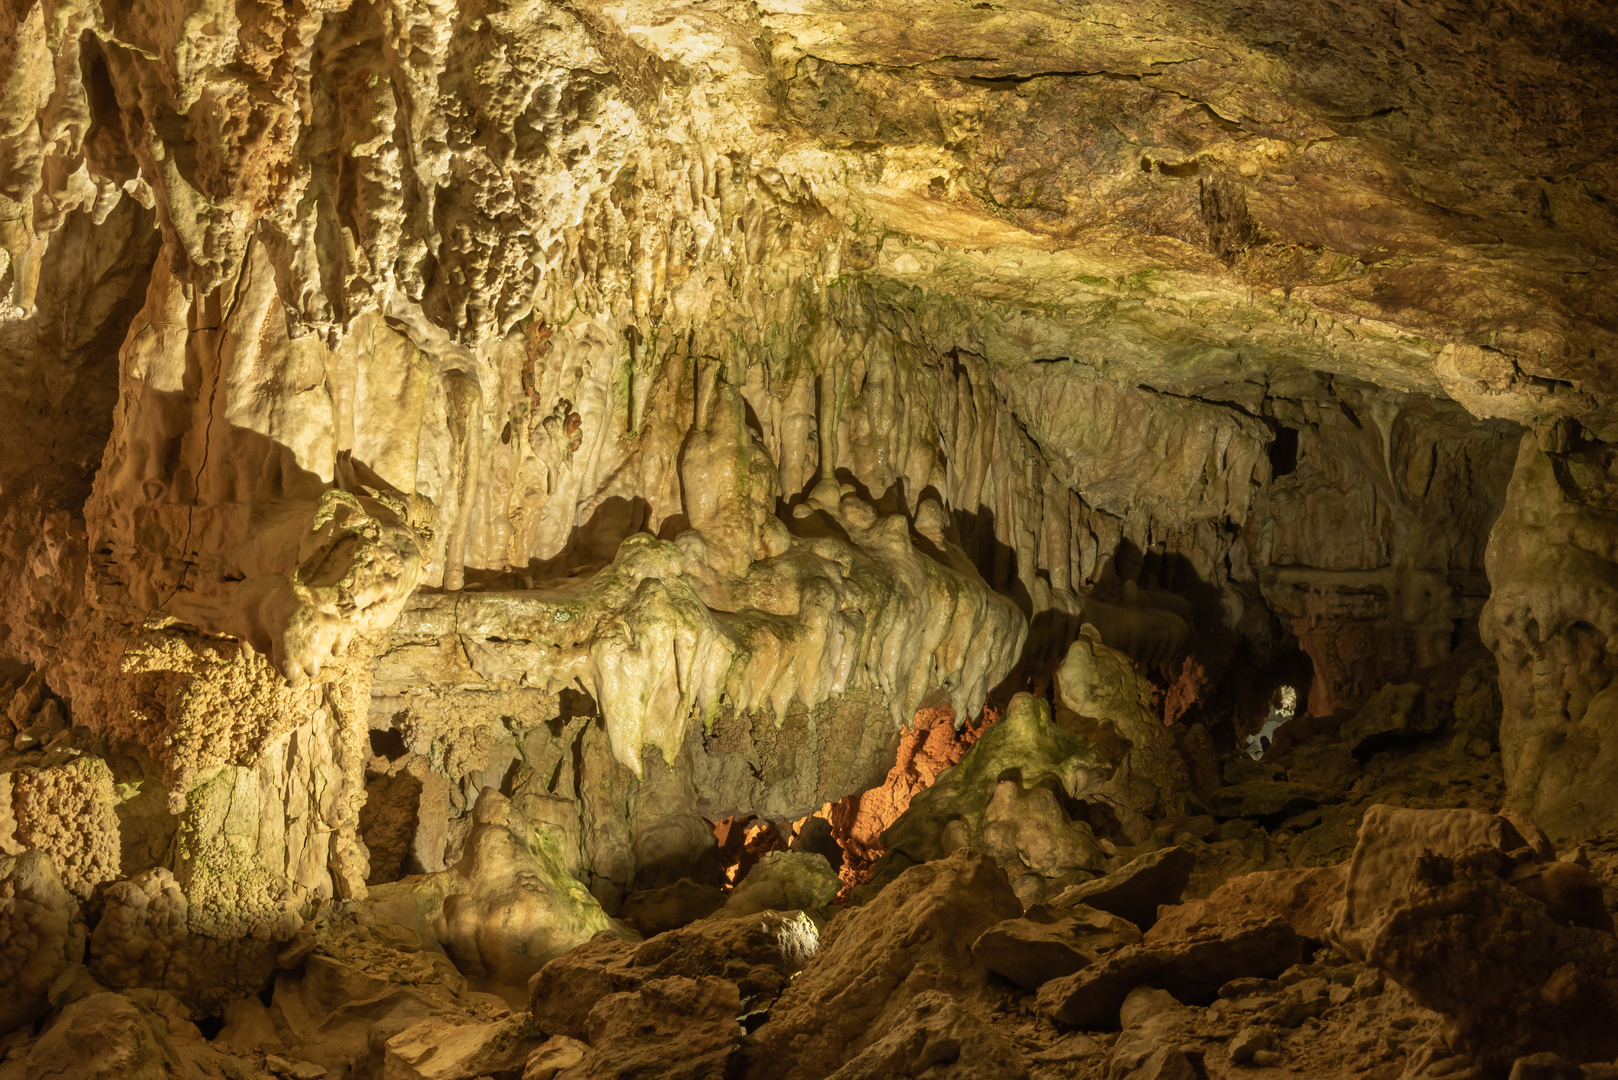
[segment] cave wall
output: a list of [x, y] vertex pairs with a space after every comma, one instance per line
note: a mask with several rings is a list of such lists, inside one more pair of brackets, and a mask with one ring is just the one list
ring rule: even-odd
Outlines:
[[[1614, 190], [1610, 36], [1556, 5], [1384, 16], [1298, 4], [1094, 5], [697, 5], [402, 2], [120, 4], [35, 1], [0, 11], [2, 362], [26, 392], [0, 406], [7, 665], [22, 685], [11, 722], [20, 739], [50, 695], [117, 774], [63, 780], [120, 825], [119, 860], [90, 824], [57, 845], [92, 868], [82, 887], [163, 869], [196, 909], [249, 912], [211, 931], [281, 933], [297, 903], [452, 864], [473, 833], [479, 792], [496, 788], [558, 837], [558, 858], [606, 899], [710, 857], [701, 811], [792, 817], [880, 780], [909, 715], [947, 702], [962, 722], [1011, 689], [1043, 687], [1085, 622], [1157, 678], [1187, 718], [1239, 659], [1260, 668], [1295, 646], [1310, 658], [1310, 712], [1344, 712], [1478, 633], [1501, 659], [1507, 772], [1518, 804], [1565, 822], [1559, 776], [1604, 776], [1606, 600], [1573, 563], [1601, 547], [1615, 404], [1603, 366], [1614, 345]], [[366, 797], [401, 819], [361, 840]]]

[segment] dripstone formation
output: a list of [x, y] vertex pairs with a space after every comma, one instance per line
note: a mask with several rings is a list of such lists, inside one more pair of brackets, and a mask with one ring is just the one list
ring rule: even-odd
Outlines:
[[860, 0], [6, 0], [0, 11], [0, 1080], [430, 1080], [1349, 1077], [1597, 1080], [1618, 1070], [1618, 65], [1610, 13], [1591, 1], [1332, 5], [1309, 0]]

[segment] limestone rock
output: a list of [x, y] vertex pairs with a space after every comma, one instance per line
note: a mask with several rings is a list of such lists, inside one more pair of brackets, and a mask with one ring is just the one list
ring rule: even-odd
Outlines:
[[93, 994], [65, 1008], [27, 1055], [27, 1080], [65, 1080], [69, 1077], [98, 1080], [200, 1080], [201, 1074], [177, 1052], [163, 1021], [124, 996], [113, 993]]
[[1477, 811], [1463, 810], [1426, 811], [1402, 809], [1380, 804], [1367, 809], [1360, 828], [1358, 842], [1348, 868], [1343, 901], [1335, 912], [1328, 932], [1333, 944], [1361, 960], [1386, 919], [1405, 902], [1406, 894], [1423, 854], [1454, 855], [1478, 846], [1501, 850], [1528, 849], [1526, 843], [1507, 819]]
[[1245, 1064], [1253, 1060], [1256, 1053], [1275, 1050], [1277, 1043], [1274, 1033], [1264, 1028], [1245, 1027], [1230, 1039], [1227, 1050], [1229, 1059], [1233, 1064]]
[[[1152, 818], [1180, 809], [1188, 782], [1183, 763], [1170, 736], [1151, 709], [1151, 685], [1137, 672], [1130, 656], [1103, 643], [1099, 632], [1087, 625], [1071, 645], [1055, 675], [1057, 694], [1062, 704], [1079, 715], [1100, 721], [1128, 745], [1109, 777], [1097, 778], [1095, 793], [1128, 815]], [[1134, 824], [1125, 821], [1126, 832]]]
[[[103, 915], [90, 939], [89, 964], [93, 975], [113, 988], [149, 987], [170, 990], [207, 1015], [217, 1012], [225, 1003], [262, 991], [271, 982], [281, 941], [294, 935], [302, 920], [286, 912], [274, 923], [258, 927], [260, 936], [234, 937], [230, 930], [192, 922], [192, 905], [171, 872], [162, 867], [140, 872], [105, 889]], [[229, 913], [237, 919], [249, 912], [243, 903]]]
[[795, 978], [774, 1007], [770, 1021], [756, 1034], [755, 1074], [791, 1080], [816, 1080], [830, 1075], [891, 1032], [916, 996], [927, 990], [968, 993], [981, 984], [983, 972], [971, 958], [971, 944], [995, 923], [1021, 915], [1021, 907], [998, 865], [980, 851], [961, 850], [943, 859], [907, 870], [864, 907], [845, 909], [828, 926], [815, 959]]
[[24, 846], [42, 849], [51, 855], [64, 885], [81, 900], [86, 899], [96, 886], [119, 875], [120, 845], [111, 771], [101, 758], [77, 756], [53, 764], [26, 767], [12, 774], [11, 782], [16, 841]]
[[[1591, 1071], [1583, 1068], [1559, 1054], [1552, 1052], [1541, 1052], [1520, 1057], [1512, 1064], [1508, 1080], [1584, 1080], [1591, 1075]], [[1597, 1069], [1602, 1069], [1602, 1065], [1597, 1065]]]
[[1291, 815], [1318, 806], [1323, 798], [1323, 792], [1311, 785], [1286, 781], [1252, 781], [1228, 786], [1211, 793], [1207, 801], [1209, 811], [1220, 817], [1277, 818]]
[[1009, 1041], [944, 992], [928, 991], [919, 994], [887, 1034], [869, 1045], [830, 1076], [836, 1080], [879, 1080], [923, 1077], [940, 1080], [1018, 1080], [1029, 1075], [1021, 1053]]
[[0, 1033], [10, 1032], [41, 1017], [51, 1008], [46, 995], [53, 982], [83, 955], [85, 931], [78, 919], [78, 906], [57, 875], [52, 858], [40, 851], [29, 851], [17, 856], [0, 855], [0, 977]]
[[719, 886], [698, 884], [689, 878], [683, 878], [676, 882], [658, 889], [641, 891], [626, 898], [620, 913], [622, 918], [633, 925], [645, 936], [650, 937], [668, 930], [676, 929], [709, 915], [723, 907], [728, 900]]
[[[674, 976], [648, 981], [635, 990], [607, 995], [596, 1003], [587, 1020], [590, 1048], [579, 1060], [550, 1074], [557, 1080], [605, 1080], [612, 1077], [655, 1076], [679, 1080], [699, 1080], [732, 1075], [741, 1059], [743, 1030], [737, 1019], [741, 1004], [735, 985], [724, 979]], [[552, 1067], [541, 1054], [558, 1064], [573, 1054], [571, 1045], [555, 1046], [553, 1041], [535, 1053], [539, 1063], [529, 1062], [533, 1073], [543, 1076]]]
[[542, 1039], [523, 1018], [515, 1017], [491, 1023], [468, 1023], [442, 1017], [428, 1017], [386, 1040], [381, 1075], [400, 1080], [472, 1080], [476, 1077], [518, 1073]]
[[508, 987], [520, 987], [548, 961], [609, 926], [609, 920], [593, 897], [567, 874], [560, 851], [552, 834], [530, 826], [495, 788], [485, 788], [479, 795], [464, 855], [454, 869], [377, 889], [377, 900], [409, 912], [466, 974]]
[[183, 943], [189, 931], [188, 902], [167, 868], [144, 871], [128, 881], [115, 883], [106, 892], [106, 909], [91, 940], [91, 965], [96, 975], [115, 987], [161, 984], [172, 952]]
[[1086, 906], [1111, 913], [1127, 920], [1144, 931], [1157, 921], [1159, 907], [1179, 903], [1196, 862], [1195, 854], [1183, 847], [1173, 846], [1140, 856], [1099, 878], [1067, 888], [1052, 901], [1055, 907]]
[[826, 908], [836, 896], [843, 884], [824, 856], [812, 853], [783, 851], [766, 853], [736, 886], [721, 911], [721, 917], [751, 916], [767, 910], [788, 911], [793, 910], [820, 911]]
[[280, 1051], [284, 1048], [268, 1008], [256, 997], [248, 997], [226, 1005], [220, 1014], [224, 1024], [214, 1038], [215, 1045], [229, 1052], [239, 1053]]
[[1081, 905], [1052, 905], [1034, 905], [1023, 918], [1006, 920], [989, 928], [972, 945], [972, 956], [987, 969], [1033, 990], [1051, 979], [1073, 973], [1107, 953], [1142, 940], [1136, 925], [1114, 914]]
[[303, 962], [276, 974], [270, 1014], [287, 1054], [333, 1069], [358, 1060], [380, 1071], [386, 1040], [432, 1015], [470, 1016], [465, 1000], [466, 982], [442, 953], [425, 949], [415, 932], [362, 910], [336, 916]]
[[705, 919], [657, 935], [643, 942], [627, 942], [606, 931], [546, 964], [530, 981], [531, 1009], [536, 1025], [549, 1034], [584, 1039], [592, 1008], [609, 995], [630, 992], [649, 981], [671, 978], [721, 980], [736, 984], [739, 1001], [764, 1002], [775, 1000], [807, 957], [799, 955], [794, 946], [796, 913], [770, 913], [746, 917]]
[[1483, 639], [1499, 662], [1499, 687], [1504, 709], [1498, 736], [1512, 806], [1556, 835], [1572, 835], [1616, 823], [1607, 793], [1618, 780], [1618, 747], [1603, 733], [1611, 730], [1615, 697], [1611, 656], [1605, 646], [1618, 632], [1618, 571], [1610, 541], [1593, 539], [1610, 533], [1612, 454], [1602, 445], [1545, 450], [1532, 434], [1522, 439], [1506, 503], [1487, 550], [1492, 593], [1479, 621]]
[[1397, 742], [1432, 734], [1437, 728], [1437, 718], [1424, 700], [1421, 685], [1411, 684], [1388, 684], [1373, 694], [1353, 719], [1342, 728], [1341, 736], [1351, 747], [1357, 756], [1363, 757]]
[[1195, 1051], [1198, 1010], [1186, 1007], [1169, 992], [1144, 985], [1129, 992], [1119, 1009], [1120, 1032], [1113, 1047], [1111, 1072], [1141, 1078], [1196, 1076], [1197, 1070], [1181, 1047]]
[[1452, 1042], [1494, 1067], [1503, 1067], [1518, 1056], [1553, 1049], [1582, 1061], [1603, 1061], [1618, 1055], [1618, 944], [1610, 931], [1559, 923], [1545, 905], [1508, 883], [1509, 859], [1493, 847], [1478, 846], [1456, 855], [1428, 854], [1415, 865], [1403, 901], [1379, 922], [1367, 951], [1368, 960], [1404, 985], [1417, 1001], [1445, 1015], [1452, 1024]]
[[581, 1062], [590, 1051], [588, 1044], [564, 1035], [558, 1035], [550, 1038], [530, 1055], [522, 1075], [522, 1080], [552, 1080], [565, 1070]]
[[1027, 872], [1050, 879], [1075, 868], [1099, 868], [1103, 858], [1089, 825], [1071, 819], [1046, 785], [1057, 784], [1070, 796], [1079, 797], [1111, 771], [1095, 744], [1052, 725], [1048, 704], [1027, 694], [1014, 697], [1005, 717], [988, 730], [954, 766], [942, 772], [932, 786], [917, 794], [904, 814], [881, 835], [886, 849], [919, 863], [937, 859], [961, 848], [980, 848], [992, 854], [1009, 875]]
[[426, 759], [412, 754], [405, 767], [373, 779], [367, 785], [367, 798], [361, 813], [359, 827], [370, 857], [369, 885], [397, 880], [405, 874], [434, 873], [444, 869], [445, 826], [449, 808], [446, 777], [430, 768]]
[[[0, 853], [47, 852], [62, 888], [98, 925], [89, 965], [109, 982], [178, 996], [200, 1016], [276, 982], [285, 1037], [335, 1062], [359, 1029], [366, 1070], [420, 1008], [477, 1012], [455, 969], [506, 987], [605, 926], [624, 898], [715, 870], [708, 816], [794, 821], [872, 789], [852, 882], [891, 824], [888, 861], [857, 897], [967, 845], [990, 852], [1027, 906], [1135, 851], [1177, 842], [1199, 853], [1193, 893], [1236, 870], [1334, 862], [1366, 801], [1512, 806], [1563, 839], [1617, 823], [1618, 389], [1614, 389], [1618, 54], [1598, 3], [1369, 5], [897, 0], [331, 3], [33, 0], [0, 5], [0, 540]], [[1346, 716], [1364, 766], [1335, 752], [1214, 792], [1206, 737], [1192, 799], [1168, 720], [1239, 738], [1296, 714], [1271, 753]], [[1028, 699], [1013, 704], [1001, 746], [896, 813], [928, 774], [899, 730], [924, 709], [964, 735], [1012, 689], [1047, 694], [1055, 672], [1055, 729], [1030, 735]], [[1501, 879], [1565, 930], [1605, 926], [1589, 878], [1516, 857]], [[1341, 941], [1359, 952], [1410, 896], [1396, 860], [1351, 871]], [[1486, 671], [1447, 687], [1475, 627], [1499, 658], [1500, 723]], [[1419, 738], [1431, 767], [1395, 776], [1404, 743], [1454, 713], [1455, 742]], [[1360, 1073], [1397, 1070], [1412, 1035], [1350, 1055]], [[41, 958], [0, 947], [13, 969], [58, 966], [54, 941]], [[1397, 690], [1420, 683], [1425, 706], [1383, 710]], [[1178, 834], [1188, 807], [1228, 819]]]
[[1143, 984], [1163, 988], [1182, 1001], [1193, 1002], [1210, 999], [1221, 986], [1235, 978], [1275, 976], [1301, 958], [1301, 943], [1286, 921], [1273, 917], [1199, 932], [1180, 938], [1124, 947], [1075, 974], [1047, 982], [1038, 993], [1038, 1007], [1043, 1014], [1061, 1023], [1082, 1028], [1108, 1028], [1119, 1023], [1119, 1010], [1130, 991]]
[[1586, 868], [1575, 863], [1558, 861], [1543, 863], [1526, 863], [1513, 869], [1508, 879], [1511, 885], [1544, 905], [1553, 919], [1566, 925], [1582, 926], [1611, 933], [1615, 930], [1613, 917], [1605, 902], [1602, 882]]
[[1156, 925], [1151, 930], [1148, 937], [1159, 940], [1182, 936], [1210, 926], [1235, 924], [1250, 918], [1277, 915], [1287, 920], [1300, 937], [1320, 942], [1326, 941], [1334, 911], [1343, 896], [1346, 866], [1254, 872], [1229, 879], [1204, 899], [1193, 899], [1161, 911]]
[[1199, 1076], [1198, 1071], [1184, 1052], [1174, 1047], [1164, 1046], [1157, 1049], [1140, 1062], [1138, 1067], [1126, 1074], [1127, 1080], [1194, 1080]]

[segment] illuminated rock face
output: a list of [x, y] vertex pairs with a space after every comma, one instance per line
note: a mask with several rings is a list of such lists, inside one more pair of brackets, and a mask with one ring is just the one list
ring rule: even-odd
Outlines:
[[[103, 988], [144, 995], [117, 1038], [149, 1042], [235, 1004], [234, 1038], [261, 1027], [246, 999], [284, 985], [278, 1047], [325, 1063], [355, 1036], [381, 1062], [417, 1069], [424, 1039], [383, 1045], [462, 990], [446, 967], [505, 991], [627, 910], [713, 910], [719, 857], [709, 822], [755, 816], [800, 851], [820, 832], [857, 842], [863, 901], [907, 870], [977, 848], [1030, 904], [1170, 843], [1200, 844], [1194, 896], [1236, 873], [1343, 861], [1369, 799], [1496, 801], [1560, 839], [1614, 826], [1615, 504], [1618, 76], [1605, 15], [1576, 0], [1515, 10], [1343, 11], [1300, 0], [1088, 3], [572, 3], [429, 0], [18, 0], [0, 9], [0, 684], [0, 924], [15, 927], [0, 1027], [29, 1023]], [[704, 1055], [732, 1053], [721, 972], [680, 968], [681, 985], [617, 987], [653, 1025], [701, 1015]], [[907, 1037], [942, 1046], [980, 1024], [946, 994], [858, 1035], [859, 1061], [880, 1072]], [[917, 762], [917, 713], [962, 729]], [[1238, 756], [1288, 692], [1298, 719], [1265, 730], [1262, 761]], [[630, 1050], [557, 1043], [554, 1061], [607, 1062]], [[361, 993], [377, 963], [407, 974]]]

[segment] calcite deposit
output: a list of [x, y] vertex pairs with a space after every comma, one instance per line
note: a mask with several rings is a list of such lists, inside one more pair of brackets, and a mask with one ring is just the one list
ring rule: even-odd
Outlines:
[[0, 1080], [77, 1076], [362, 1080], [824, 1078], [1606, 1077], [1618, 1074], [1618, 660], [1618, 37], [1592, 1], [1340, 5], [1304, 0], [918, 0], [128, 0], [12, 0], [0, 5], [0, 984]]

